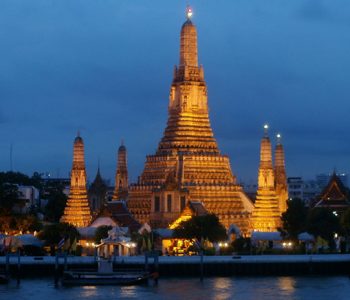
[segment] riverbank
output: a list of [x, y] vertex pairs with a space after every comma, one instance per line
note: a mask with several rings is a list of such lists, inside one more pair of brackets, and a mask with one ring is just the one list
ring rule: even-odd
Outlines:
[[[326, 255], [269, 255], [235, 256], [203, 256], [203, 268], [204, 276], [265, 275], [350, 275], [350, 254], [328, 254]], [[159, 270], [160, 276], [199, 276], [201, 267], [200, 262], [200, 256], [184, 256], [180, 257], [172, 256], [159, 256]], [[22, 256], [20, 260], [20, 269], [21, 277], [32, 276], [54, 276], [56, 259], [57, 258], [49, 256], [36, 257]], [[116, 257], [114, 264], [114, 269], [143, 269], [145, 266], [145, 256], [130, 256], [128, 257]], [[93, 256], [85, 256], [81, 257], [67, 256], [67, 269], [93, 269], [97, 268], [97, 262]], [[17, 269], [17, 257], [14, 256], [10, 258], [10, 272], [16, 275]], [[6, 257], [0, 257], [0, 269], [5, 269], [6, 261]], [[64, 258], [60, 259], [59, 269], [63, 271], [64, 263]], [[150, 265], [152, 265], [152, 259], [149, 259]]]

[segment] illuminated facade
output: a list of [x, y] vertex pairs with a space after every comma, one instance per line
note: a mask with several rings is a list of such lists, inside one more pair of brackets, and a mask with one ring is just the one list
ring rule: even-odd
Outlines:
[[277, 144], [275, 148], [275, 162], [274, 166], [275, 176], [275, 188], [279, 201], [279, 207], [280, 215], [286, 211], [287, 209], [288, 191], [287, 179], [285, 167], [285, 159], [283, 146], [281, 142], [281, 135], [277, 133]]
[[277, 228], [281, 226], [279, 204], [279, 200], [276, 194], [275, 187], [274, 169], [272, 163], [272, 157], [271, 144], [268, 135], [268, 126], [264, 125], [265, 134], [261, 141], [260, 158], [260, 163], [258, 175], [258, 187], [254, 210], [252, 214], [252, 220], [253, 230], [266, 232], [277, 231]]
[[91, 221], [91, 214], [87, 195], [86, 182], [86, 174], [84, 156], [84, 145], [83, 140], [78, 133], [78, 135], [74, 140], [73, 163], [71, 174], [71, 178], [70, 191], [67, 203], [65, 208], [64, 213], [60, 221], [63, 222], [69, 223], [77, 227], [85, 227], [89, 225]]
[[115, 200], [126, 199], [128, 195], [128, 181], [127, 160], [127, 155], [126, 148], [123, 143], [122, 143], [118, 150], [117, 162], [117, 166], [115, 180], [115, 187], [113, 195], [113, 200]]
[[137, 183], [129, 187], [128, 208], [141, 223], [148, 222], [154, 227], [166, 227], [179, 217], [189, 200], [202, 202], [208, 211], [217, 215], [222, 223], [228, 228], [232, 224], [236, 224], [244, 233], [248, 233], [250, 228], [249, 217], [254, 206], [244, 193], [241, 187], [236, 184], [236, 179], [231, 170], [229, 158], [220, 153], [210, 125], [208, 110], [207, 93], [203, 67], [198, 65], [196, 28], [191, 20], [191, 11], [187, 10], [187, 21], [182, 25], [180, 40], [180, 59], [179, 66], [175, 67], [173, 80], [170, 91], [167, 126], [155, 154], [147, 156], [144, 169]]

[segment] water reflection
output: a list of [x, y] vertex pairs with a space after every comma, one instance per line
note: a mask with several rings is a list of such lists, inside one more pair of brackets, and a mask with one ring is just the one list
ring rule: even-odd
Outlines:
[[279, 277], [277, 282], [278, 284], [278, 288], [286, 295], [292, 295], [295, 291], [295, 286], [296, 282], [295, 278], [291, 277]]
[[96, 296], [97, 294], [97, 287], [95, 286], [83, 286], [82, 289], [82, 294], [83, 298], [87, 298]]
[[230, 278], [224, 277], [226, 278], [215, 278], [213, 283], [214, 291], [214, 299], [218, 300], [225, 299], [229, 299], [234, 293], [233, 282], [234, 281]]
[[120, 294], [120, 296], [124, 297], [128, 297], [128, 298], [132, 297], [136, 297], [137, 295], [137, 287], [135, 286], [123, 286], [125, 287], [121, 287]]

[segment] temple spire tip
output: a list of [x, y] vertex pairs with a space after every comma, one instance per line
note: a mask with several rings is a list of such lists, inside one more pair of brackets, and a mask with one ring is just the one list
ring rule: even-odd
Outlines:
[[276, 136], [277, 140], [277, 143], [278, 145], [281, 144], [282, 135], [279, 133], [278, 132]]
[[264, 129], [264, 136], [267, 137], [268, 136], [268, 132], [269, 126], [266, 122], [266, 125], [265, 123], [263, 127]]
[[186, 10], [186, 16], [187, 20], [191, 20], [191, 19], [193, 15], [193, 11], [190, 5], [187, 5]]

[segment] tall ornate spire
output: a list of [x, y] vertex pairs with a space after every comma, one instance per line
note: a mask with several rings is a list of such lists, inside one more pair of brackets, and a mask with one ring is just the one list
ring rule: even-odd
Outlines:
[[222, 223], [228, 228], [231, 224], [235, 224], [247, 235], [249, 230], [249, 218], [253, 205], [243, 192], [241, 187], [236, 184], [236, 179], [232, 172], [228, 156], [221, 155], [212, 131], [209, 119], [207, 97], [207, 90], [202, 66], [198, 66], [197, 39], [197, 30], [191, 19], [193, 11], [187, 8], [186, 20], [182, 26], [180, 36], [180, 58], [179, 65], [175, 67], [173, 80], [170, 91], [167, 125], [155, 155], [147, 155], [145, 166], [137, 184], [129, 185], [128, 206], [130, 210], [141, 223], [148, 222], [154, 227], [166, 227], [178, 217], [190, 199], [203, 202], [208, 211], [217, 215]]
[[121, 145], [118, 150], [117, 163], [117, 167], [115, 179], [115, 188], [113, 196], [113, 200], [126, 199], [128, 194], [128, 181], [127, 160], [127, 152], [122, 139]]
[[277, 134], [277, 143], [275, 149], [275, 185], [276, 193], [279, 199], [279, 206], [280, 214], [281, 214], [286, 211], [287, 207], [288, 193], [287, 178], [285, 166], [285, 158], [283, 146], [281, 142], [281, 138], [282, 138], [281, 134]]
[[86, 181], [86, 174], [84, 156], [84, 145], [83, 141], [78, 131], [78, 134], [74, 141], [73, 158], [73, 164], [71, 172], [71, 181], [69, 197], [64, 211], [64, 215], [62, 216], [60, 221], [69, 223], [77, 227], [85, 227], [89, 225], [91, 220], [91, 214], [90, 210], [87, 196]]
[[198, 66], [197, 43], [197, 34], [196, 27], [188, 16], [182, 27], [180, 37], [180, 62], [178, 67], [175, 67], [173, 81], [170, 92], [168, 111], [169, 116], [167, 126], [158, 148], [158, 153], [167, 153], [175, 151], [210, 152], [215, 153], [219, 152], [211, 127], [208, 114], [207, 89], [204, 79], [204, 72], [202, 66]]
[[260, 163], [258, 175], [258, 187], [254, 210], [252, 216], [253, 229], [259, 231], [276, 231], [280, 224], [280, 216], [278, 199], [275, 192], [274, 173], [272, 162], [272, 156], [271, 145], [268, 133], [268, 125], [264, 125], [264, 135], [261, 141], [260, 156]]
[[193, 24], [191, 20], [192, 14], [192, 9], [189, 7], [187, 7], [186, 14], [187, 20], [183, 25], [181, 30], [180, 47], [180, 61], [179, 66], [185, 66], [198, 67], [198, 63], [197, 42], [197, 33], [196, 28]]

